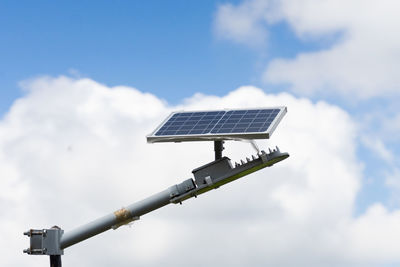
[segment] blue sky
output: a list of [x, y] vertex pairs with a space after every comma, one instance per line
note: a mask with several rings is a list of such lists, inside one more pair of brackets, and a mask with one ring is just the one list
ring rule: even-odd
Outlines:
[[219, 1], [173, 1], [172, 3], [163, 1], [120, 1], [77, 2], [65, 2], [57, 3], [49, 1], [30, 2], [1, 1], [0, 22], [3, 26], [0, 30], [0, 47], [2, 62], [0, 66], [0, 72], [2, 83], [0, 109], [2, 113], [6, 112], [14, 99], [21, 95], [21, 90], [18, 85], [19, 81], [42, 75], [72, 75], [76, 72], [85, 77], [89, 77], [109, 85], [129, 85], [156, 94], [172, 103], [176, 103], [196, 92], [208, 94], [222, 95], [239, 86], [249, 84], [261, 86], [260, 74], [265, 66], [265, 58], [278, 57], [292, 57], [299, 51], [306, 51], [312, 48], [323, 46], [326, 42], [303, 42], [297, 39], [284, 23], [272, 27], [270, 42], [266, 51], [239, 46], [228, 41], [218, 39], [213, 32], [213, 21]]
[[[298, 38], [288, 24], [284, 21], [269, 26], [268, 44], [260, 47], [247, 47], [219, 37], [215, 33], [214, 24], [218, 6], [225, 2], [213, 1], [175, 1], [171, 3], [163, 1], [116, 1], [82, 2], [65, 2], [57, 3], [50, 1], [30, 2], [1, 1], [0, 51], [2, 60], [0, 66], [1, 87], [0, 96], [0, 115], [6, 113], [15, 99], [25, 94], [19, 85], [21, 81], [44, 75], [54, 76], [65, 75], [76, 77], [88, 77], [110, 86], [122, 85], [131, 86], [156, 95], [172, 104], [176, 104], [198, 92], [221, 96], [242, 85], [253, 85], [263, 88], [269, 92], [278, 92], [287, 90], [287, 85], [267, 83], [261, 82], [261, 75], [270, 60], [274, 58], [294, 58], [296, 54], [328, 48], [341, 37], [340, 31], [323, 35], [317, 38]], [[326, 97], [310, 96], [315, 101], [320, 99], [343, 106], [348, 112], [361, 114], [360, 109], [382, 109], [386, 101], [362, 101], [355, 104], [333, 95]], [[375, 184], [373, 190], [366, 188], [367, 196], [360, 197], [360, 203], [369, 202], [368, 198], [385, 197], [382, 193], [386, 192], [381, 183]], [[370, 163], [377, 162], [374, 157], [365, 156], [364, 160]], [[368, 171], [376, 172], [376, 166], [370, 169], [367, 163]]]
[[169, 3], [162, 1], [116, 1], [82, 2], [67, 2], [57, 3], [50, 1], [16, 3], [12, 1], [1, 2], [1, 54], [2, 62], [0, 71], [2, 79], [1, 104], [1, 111], [5, 112], [14, 98], [20, 95], [18, 81], [40, 75], [53, 75], [68, 74], [72, 68], [85, 76], [92, 78], [109, 85], [128, 85], [156, 94], [173, 103], [179, 102], [183, 98], [191, 96], [195, 92], [201, 92], [221, 95], [242, 84], [250, 84], [255, 68], [254, 63], [256, 56], [253, 52], [230, 44], [216, 41], [212, 33], [212, 25], [217, 1], [176, 1]]
[[[251, 93], [268, 102], [274, 100], [285, 105], [284, 100], [300, 110], [289, 109], [288, 129], [297, 129], [306, 136], [315, 132], [315, 156], [308, 159], [317, 161], [326, 157], [326, 161], [311, 163], [309, 173], [304, 174], [304, 184], [309, 184], [313, 190], [301, 192], [301, 182], [290, 181], [270, 193], [280, 204], [273, 211], [286, 207], [288, 232], [298, 230], [299, 218], [289, 212], [291, 207], [298, 207], [302, 216], [307, 217], [306, 199], [314, 199], [313, 174], [319, 173], [322, 179], [338, 179], [343, 187], [337, 193], [337, 203], [348, 199], [345, 210], [350, 210], [351, 215], [343, 215], [343, 221], [349, 221], [349, 236], [338, 230], [338, 236], [346, 236], [348, 244], [363, 244], [361, 237], [365, 225], [379, 228], [399, 222], [400, 162], [400, 111], [398, 107], [400, 91], [400, 77], [397, 73], [400, 60], [400, 41], [396, 34], [400, 24], [397, 14], [398, 2], [387, 0], [378, 5], [372, 1], [328, 1], [324, 4], [318, 0], [292, 1], [277, 0], [216, 1], [0, 1], [0, 167], [27, 161], [21, 152], [40, 144], [57, 154], [58, 143], [46, 137], [54, 135], [71, 142], [60, 129], [66, 125], [68, 133], [80, 132], [85, 141], [91, 135], [81, 129], [92, 129], [100, 140], [105, 136], [128, 141], [122, 130], [127, 126], [118, 125], [115, 136], [108, 132], [122, 113], [133, 118], [140, 113], [147, 118], [146, 127], [159, 119], [161, 114], [175, 108], [204, 108], [251, 105]], [[383, 256], [369, 259], [363, 247], [343, 258], [341, 263], [374, 266], [400, 262], [388, 241], [378, 254]], [[59, 116], [57, 105], [68, 114], [85, 110], [83, 117]], [[78, 175], [93, 174], [72, 161]], [[36, 129], [50, 130], [43, 139], [38, 139]], [[262, 259], [256, 264], [244, 256], [243, 264], [264, 266]], [[334, 254], [321, 252], [321, 258], [333, 262]], [[323, 120], [318, 120], [318, 112], [330, 119], [327, 130]], [[304, 129], [295, 123], [303, 122], [304, 126], [315, 119], [316, 124]], [[283, 130], [283, 136], [296, 140], [296, 131], [291, 134]], [[291, 176], [291, 171], [277, 171], [279, 177]], [[321, 266], [306, 256], [305, 264]], [[32, 170], [16, 167], [15, 173], [24, 173]], [[31, 181], [14, 178], [29, 185], [27, 191], [32, 190]], [[318, 220], [303, 224], [305, 228], [316, 225]], [[87, 210], [95, 214], [99, 211], [88, 204]], [[301, 165], [292, 164], [293, 170], [301, 172]], [[373, 224], [375, 216], [379, 216], [381, 224]], [[28, 145], [18, 150], [25, 140], [30, 140]], [[292, 191], [295, 201], [284, 194]], [[124, 97], [132, 101], [132, 106], [125, 104]], [[299, 137], [297, 142], [305, 144], [310, 138], [303, 140]], [[331, 177], [337, 170], [343, 177]], [[295, 150], [302, 145], [290, 142]], [[348, 173], [350, 182], [341, 181]], [[123, 155], [132, 156], [124, 150], [119, 150]], [[301, 158], [302, 153], [298, 151], [294, 157]], [[291, 263], [278, 260], [285, 266]], [[6, 160], [2, 166], [2, 152]], [[359, 254], [367, 260], [359, 261]], [[104, 118], [103, 123], [93, 118]], [[286, 140], [279, 139], [283, 147]], [[17, 201], [7, 196], [8, 201]], [[386, 236], [377, 230], [377, 235]], [[342, 149], [343, 155], [335, 150]], [[339, 223], [333, 229], [342, 227]], [[53, 173], [60, 172], [62, 166]]]

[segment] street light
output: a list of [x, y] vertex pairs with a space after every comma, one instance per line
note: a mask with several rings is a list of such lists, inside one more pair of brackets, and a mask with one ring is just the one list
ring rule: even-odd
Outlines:
[[280, 152], [278, 147], [268, 152], [262, 151], [233, 165], [229, 158], [221, 155], [224, 148], [224, 140], [243, 140], [268, 139], [287, 111], [286, 107], [279, 107], [275, 108], [249, 109], [230, 110], [174, 112], [146, 138], [149, 143], [165, 142], [214, 141], [215, 160], [197, 168], [192, 171], [194, 178], [183, 181], [149, 197], [67, 232], [56, 226], [48, 229], [31, 229], [25, 233], [30, 239], [30, 247], [23, 252], [32, 255], [50, 255], [50, 267], [61, 267], [61, 256], [66, 248], [110, 229], [116, 229], [135, 220], [139, 220], [141, 216], [171, 203], [176, 204], [197, 196], [259, 170], [272, 165], [287, 158], [290, 154]]

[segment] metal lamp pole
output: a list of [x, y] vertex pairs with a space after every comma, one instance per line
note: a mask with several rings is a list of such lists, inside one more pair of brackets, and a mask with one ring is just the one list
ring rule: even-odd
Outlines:
[[30, 247], [23, 252], [33, 255], [50, 255], [50, 267], [61, 267], [61, 256], [66, 248], [110, 229], [116, 229], [121, 226], [129, 223], [140, 218], [141, 216], [171, 203], [181, 203], [185, 200], [199, 195], [228, 183], [261, 169], [272, 165], [289, 157], [289, 153], [281, 153], [278, 148], [267, 153], [264, 151], [249, 158], [233, 165], [228, 157], [222, 157], [223, 141], [216, 141], [214, 145], [215, 151], [215, 160], [192, 171], [195, 179], [188, 179], [182, 182], [142, 200], [79, 227], [73, 230], [66, 232], [58, 227], [38, 230], [32, 229], [24, 233], [30, 238]]

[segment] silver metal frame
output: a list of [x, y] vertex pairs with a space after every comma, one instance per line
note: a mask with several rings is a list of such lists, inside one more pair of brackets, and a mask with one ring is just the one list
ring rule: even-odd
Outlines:
[[279, 123], [283, 117], [287, 112], [287, 108], [284, 106], [280, 106], [278, 107], [259, 108], [241, 109], [224, 109], [224, 111], [248, 110], [267, 109], [280, 109], [280, 111], [272, 122], [268, 129], [264, 132], [257, 132], [237, 133], [215, 134], [210, 133], [204, 134], [173, 135], [155, 136], [155, 134], [174, 114], [179, 113], [204, 112], [209, 112], [220, 111], [222, 110], [190, 111], [172, 112], [152, 133], [146, 136], [148, 143], [165, 142], [172, 142], [195, 141], [202, 141], [225, 140], [240, 140], [247, 139], [245, 140], [260, 139], [269, 139], [272, 134]]

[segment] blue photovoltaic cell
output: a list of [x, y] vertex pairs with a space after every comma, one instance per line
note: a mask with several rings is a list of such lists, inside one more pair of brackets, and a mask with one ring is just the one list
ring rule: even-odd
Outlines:
[[154, 135], [157, 136], [168, 136], [191, 135], [216, 134], [256, 133], [265, 132], [269, 127], [280, 111], [280, 109], [257, 109], [255, 110], [244, 110], [222, 111], [198, 112], [185, 112], [173, 114], [161, 127]]

